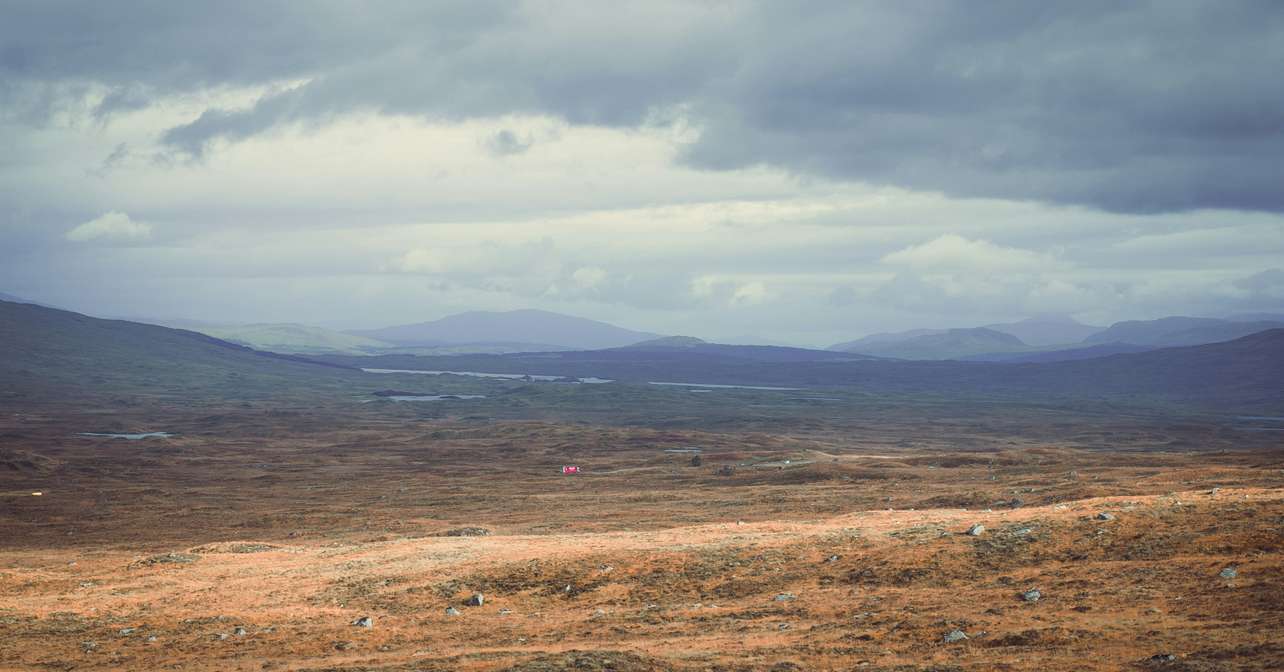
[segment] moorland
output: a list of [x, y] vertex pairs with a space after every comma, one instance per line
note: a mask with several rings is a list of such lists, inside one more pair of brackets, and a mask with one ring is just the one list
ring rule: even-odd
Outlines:
[[[0, 669], [371, 670], [1271, 670], [1284, 660], [1277, 633], [1284, 624], [1284, 437], [1281, 333], [1269, 331], [1232, 341], [1059, 363], [905, 362], [767, 348], [632, 349], [458, 357], [307, 358], [259, 352], [193, 333], [0, 301]], [[363, 372], [364, 368], [546, 375], [554, 380]], [[82, 434], [169, 432], [138, 440]], [[568, 382], [591, 376], [611, 383]]]

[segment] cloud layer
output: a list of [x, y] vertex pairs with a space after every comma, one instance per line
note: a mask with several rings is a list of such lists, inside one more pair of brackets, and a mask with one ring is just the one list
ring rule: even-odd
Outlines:
[[216, 6], [131, 3], [18, 3], [6, 8], [0, 40], [0, 290], [120, 314], [163, 314], [226, 320], [289, 319], [359, 327], [425, 319], [455, 310], [536, 306], [616, 320], [651, 331], [826, 343], [881, 329], [995, 321], [1032, 313], [1069, 312], [1088, 320], [1281, 309], [1279, 270], [1284, 262], [1284, 89], [1275, 84], [1284, 53], [1284, 10], [1279, 3], [1180, 0], [1148, 3], [938, 3], [901, 8], [892, 3], [648, 2], [623, 7], [571, 2], [345, 3], [231, 2]]

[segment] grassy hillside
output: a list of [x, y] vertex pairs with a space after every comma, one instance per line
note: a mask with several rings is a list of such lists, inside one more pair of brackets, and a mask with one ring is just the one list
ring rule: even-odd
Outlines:
[[98, 319], [75, 313], [26, 304], [0, 302], [0, 399], [45, 399], [116, 395], [124, 399], [139, 397], [257, 399], [276, 397], [284, 391], [319, 390], [349, 381], [361, 375], [344, 369], [253, 350], [194, 332], [124, 321]]
[[1031, 349], [1016, 336], [987, 328], [951, 329], [941, 333], [927, 333], [895, 342], [858, 344], [845, 347], [844, 351], [880, 357], [913, 360], [946, 360], [987, 353], [1024, 351]]

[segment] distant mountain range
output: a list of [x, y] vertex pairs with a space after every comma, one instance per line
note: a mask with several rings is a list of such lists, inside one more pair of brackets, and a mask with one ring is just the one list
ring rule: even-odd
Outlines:
[[603, 322], [541, 310], [517, 310], [504, 312], [473, 311], [453, 315], [433, 321], [368, 330], [355, 330], [347, 333], [389, 343], [396, 346], [429, 347], [455, 344], [516, 343], [532, 344], [531, 350], [582, 349], [586, 350], [619, 347], [658, 338], [659, 334], [629, 330]]
[[[835, 345], [829, 349], [890, 358], [917, 360], [942, 360], [953, 359], [1001, 362], [1043, 362], [1068, 361], [1176, 346], [1197, 345], [1228, 341], [1270, 329], [1284, 328], [1284, 320], [1262, 319], [1283, 317], [1271, 313], [1223, 319], [1174, 316], [1154, 320], [1118, 322], [1107, 328], [1090, 327], [1064, 318], [1035, 318], [1019, 322], [966, 329], [931, 330], [921, 329], [897, 333], [880, 333], [861, 339]], [[1065, 340], [1077, 336], [1079, 340]]]
[[736, 346], [707, 343], [660, 344], [589, 351], [436, 357], [395, 355], [376, 357], [326, 356], [323, 360], [344, 365], [397, 369], [470, 371], [576, 377], [598, 377], [633, 383], [663, 381], [693, 385], [735, 385], [856, 389], [873, 394], [933, 394], [977, 399], [998, 398], [1027, 401], [1073, 399], [1119, 403], [1176, 403], [1215, 409], [1269, 413], [1284, 412], [1284, 329], [1275, 329], [1227, 342], [1187, 347], [1154, 349], [1141, 352], [1093, 356], [1046, 363], [1016, 363], [890, 360], [839, 352], [765, 346]]
[[831, 350], [869, 355], [879, 357], [916, 360], [955, 359], [977, 354], [1029, 349], [1018, 337], [989, 328], [980, 327], [969, 329], [950, 329], [939, 332], [920, 333], [901, 340], [883, 340], [870, 343], [861, 341], [833, 346]]
[[371, 354], [386, 351], [394, 346], [388, 343], [365, 337], [307, 325], [288, 323], [267, 324], [192, 326], [192, 330], [260, 350], [299, 354], [339, 353], [356, 354]]
[[1085, 339], [1084, 344], [1119, 343], [1156, 346], [1196, 345], [1230, 340], [1269, 329], [1284, 327], [1284, 322], [1262, 321], [1243, 322], [1209, 318], [1179, 317], [1169, 317], [1150, 321], [1128, 321], [1116, 323], [1107, 329]]
[[1067, 316], [1048, 315], [1031, 318], [1012, 323], [990, 324], [986, 328], [1012, 335], [1021, 340], [1026, 345], [1040, 347], [1066, 344], [1079, 343], [1091, 335], [1101, 331], [1102, 327], [1083, 324]]
[[1174, 403], [1239, 412], [1284, 413], [1284, 329], [1271, 329], [1227, 342], [1049, 363], [1008, 363], [882, 360], [849, 353], [770, 346], [719, 345], [691, 339], [668, 339], [648, 345], [555, 353], [439, 356], [327, 356], [311, 359], [261, 352], [190, 331], [118, 320], [105, 320], [35, 305], [0, 300], [0, 401], [49, 401], [162, 399], [182, 403], [197, 399], [244, 400], [280, 398], [283, 393], [297, 400], [351, 398], [353, 392], [377, 384], [354, 367], [539, 374], [582, 377], [595, 376], [636, 383], [660, 381], [710, 385], [717, 384], [850, 389], [875, 394], [925, 394], [1028, 401], [1068, 399], [1125, 403]]

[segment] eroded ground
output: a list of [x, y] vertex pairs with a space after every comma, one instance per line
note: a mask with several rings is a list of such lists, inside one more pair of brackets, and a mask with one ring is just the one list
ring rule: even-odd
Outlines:
[[[1115, 670], [1271, 670], [1284, 664], [1284, 458], [1266, 433], [1238, 434], [1217, 426], [1130, 419], [1095, 424], [941, 419], [783, 434], [409, 418], [387, 413], [247, 411], [94, 416], [53, 410], [6, 414], [0, 429], [0, 669], [363, 670], [792, 670]], [[75, 431], [146, 429], [177, 431], [176, 438], [136, 441], [74, 437]], [[664, 449], [701, 446], [701, 464]], [[487, 536], [446, 536], [466, 526], [485, 528]], [[562, 477], [561, 464], [580, 464], [586, 474]], [[945, 643], [955, 629], [968, 639]], [[369, 615], [373, 628], [351, 625]]]

